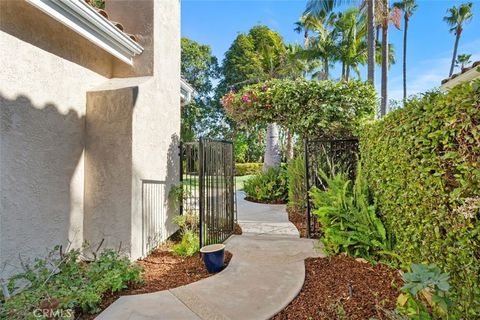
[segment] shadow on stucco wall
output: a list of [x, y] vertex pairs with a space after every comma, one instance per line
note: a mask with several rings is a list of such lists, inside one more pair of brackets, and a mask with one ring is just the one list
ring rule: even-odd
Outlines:
[[[112, 69], [114, 58], [106, 52], [70, 29], [25, 1], [11, 0], [2, 0], [0, 3], [0, 30], [57, 56], [82, 66], [105, 77], [110, 78], [112, 74]], [[53, 58], [51, 63], [58, 63], [58, 59]], [[24, 52], [19, 52], [20, 56]]]
[[20, 256], [26, 262], [28, 258], [43, 256], [56, 245], [62, 244], [66, 247], [68, 240], [81, 243], [82, 239], [83, 191], [83, 166], [82, 155], [84, 148], [84, 135], [85, 117], [70, 109], [66, 114], [60, 113], [56, 105], [35, 106], [27, 96], [20, 95], [13, 99], [7, 98], [0, 91], [0, 181], [1, 199], [0, 210], [1, 214], [0, 225], [0, 276], [7, 276], [19, 270]]

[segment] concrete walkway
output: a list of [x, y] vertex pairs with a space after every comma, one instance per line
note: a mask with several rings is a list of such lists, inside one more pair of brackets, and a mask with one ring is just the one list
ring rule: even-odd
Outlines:
[[243, 193], [237, 193], [237, 201], [238, 221], [244, 233], [242, 236], [232, 236], [226, 243], [227, 249], [234, 254], [228, 267], [218, 274], [203, 280], [184, 286], [155, 293], [121, 297], [97, 317], [97, 319], [196, 319], [211, 320], [234, 319], [243, 320], [268, 319], [280, 311], [293, 300], [301, 289], [305, 276], [304, 259], [308, 257], [324, 256], [316, 246], [317, 241], [299, 238], [298, 231], [289, 221], [284, 206], [257, 204], [245, 201]]

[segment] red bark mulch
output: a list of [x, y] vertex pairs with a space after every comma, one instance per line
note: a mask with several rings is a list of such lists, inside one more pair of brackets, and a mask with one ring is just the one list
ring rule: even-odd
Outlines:
[[374, 317], [378, 319], [386, 319], [383, 310], [393, 310], [396, 304], [396, 300], [399, 294], [398, 288], [402, 287], [402, 281], [398, 272], [384, 265], [378, 264], [373, 266], [369, 263], [362, 262], [344, 255], [339, 255], [334, 257], [320, 258], [309, 258], [305, 260], [306, 274], [305, 281], [302, 289], [298, 296], [283, 310], [271, 319], [274, 320], [300, 319], [311, 320], [322, 319], [329, 320], [339, 319], [364, 320]]
[[233, 234], [238, 235], [242, 235], [243, 232], [239, 224], [237, 223], [236, 222], [234, 226], [234, 230]]
[[[184, 257], [178, 256], [169, 251], [167, 246], [162, 246], [154, 251], [145, 259], [135, 262], [144, 269], [143, 278], [145, 283], [140, 285], [131, 286], [119, 292], [105, 296], [101, 304], [101, 310], [105, 309], [121, 296], [148, 293], [175, 288], [184, 285], [195, 282], [213, 275], [208, 273], [199, 253], [189, 257]], [[225, 251], [225, 268], [231, 260], [232, 255], [229, 251]], [[78, 319], [94, 319], [96, 315], [83, 315]]]
[[268, 201], [259, 200], [252, 197], [247, 197], [249, 196], [245, 197], [245, 200], [256, 203], [267, 204], [286, 204], [285, 200], [281, 199], [276, 199]]
[[[300, 237], [305, 238], [307, 237], [307, 220], [306, 213], [301, 213], [290, 208], [287, 208], [288, 216], [289, 221], [292, 222], [299, 231], [300, 235]], [[313, 239], [319, 238], [319, 234], [318, 232], [315, 234], [311, 233], [311, 238], [315, 238]], [[317, 222], [316, 230], [318, 231], [321, 230], [321, 225]]]

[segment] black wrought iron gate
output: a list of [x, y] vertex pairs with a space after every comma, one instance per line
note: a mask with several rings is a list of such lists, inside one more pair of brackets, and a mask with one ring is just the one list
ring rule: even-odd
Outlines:
[[[304, 139], [305, 177], [305, 186], [306, 190], [310, 190], [314, 186], [321, 189], [325, 187], [319, 173], [320, 169], [327, 173], [331, 170], [346, 172], [351, 180], [355, 179], [356, 166], [359, 155], [359, 141], [355, 138], [349, 139], [324, 139], [314, 140]], [[311, 212], [311, 200], [308, 192], [306, 193], [307, 231], [307, 237], [318, 236], [320, 231], [316, 218]]]
[[232, 142], [226, 141], [201, 139], [197, 142], [187, 142], [181, 144], [181, 178], [183, 189], [183, 202], [181, 206], [181, 214], [187, 213], [198, 215], [199, 221], [199, 230], [200, 246], [223, 242], [233, 233], [235, 220], [235, 192], [234, 169], [234, 147]]

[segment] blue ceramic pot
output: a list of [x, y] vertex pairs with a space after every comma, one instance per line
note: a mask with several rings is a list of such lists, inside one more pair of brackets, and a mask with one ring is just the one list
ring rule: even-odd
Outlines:
[[214, 244], [205, 246], [200, 249], [206, 268], [209, 273], [216, 273], [222, 270], [224, 264], [224, 260], [225, 244]]

